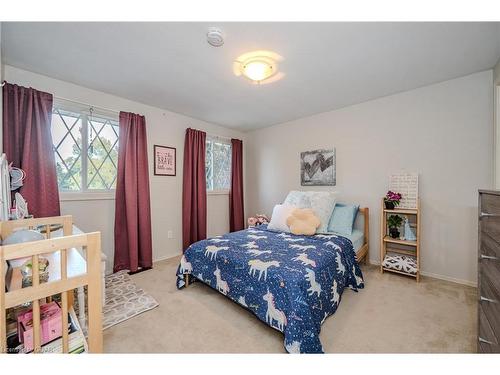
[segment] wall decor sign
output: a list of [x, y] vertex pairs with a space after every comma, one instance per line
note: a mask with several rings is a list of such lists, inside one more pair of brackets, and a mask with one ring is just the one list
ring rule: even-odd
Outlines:
[[402, 172], [390, 175], [389, 180], [389, 190], [400, 193], [402, 196], [401, 201], [398, 208], [416, 209], [418, 205], [418, 173], [408, 173]]
[[154, 145], [154, 175], [161, 176], [176, 176], [176, 148], [158, 145]]
[[336, 163], [335, 148], [327, 150], [322, 149], [311, 151], [302, 152], [300, 156], [301, 162], [300, 169], [301, 167], [301, 186], [336, 186]]

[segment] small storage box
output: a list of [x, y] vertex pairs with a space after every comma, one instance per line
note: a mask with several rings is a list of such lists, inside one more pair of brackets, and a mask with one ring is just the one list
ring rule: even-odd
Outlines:
[[[41, 346], [62, 336], [62, 310], [57, 302], [52, 302], [40, 306], [41, 339]], [[33, 315], [32, 310], [30, 310], [18, 316], [18, 329], [19, 341], [23, 343], [24, 347], [27, 352], [33, 350]]]

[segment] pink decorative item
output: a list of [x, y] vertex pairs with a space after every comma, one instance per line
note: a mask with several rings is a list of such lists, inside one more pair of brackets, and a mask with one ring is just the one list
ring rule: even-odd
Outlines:
[[256, 225], [257, 223], [257, 219], [254, 217], [250, 217], [249, 219], [248, 217], [247, 223], [249, 227], [252, 227]]
[[399, 193], [395, 192], [389, 190], [384, 198], [384, 202], [387, 209], [393, 209], [398, 206], [403, 196]]
[[[56, 339], [62, 336], [62, 311], [57, 302], [52, 302], [40, 306], [41, 338], [41, 344], [43, 345]], [[18, 333], [19, 339], [24, 345], [25, 351], [28, 352], [33, 350], [34, 343], [33, 332], [33, 316], [32, 309], [19, 315], [17, 319], [18, 323]]]
[[258, 214], [256, 215], [248, 218], [247, 221], [248, 226], [251, 227], [264, 224], [268, 224], [269, 222], [269, 218], [264, 214]]

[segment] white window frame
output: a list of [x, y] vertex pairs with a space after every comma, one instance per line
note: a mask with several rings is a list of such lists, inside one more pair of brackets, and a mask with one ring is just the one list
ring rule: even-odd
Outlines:
[[[116, 189], [87, 189], [88, 159], [88, 135], [90, 111], [90, 107], [86, 105], [76, 103], [61, 99], [54, 99], [53, 108], [69, 112], [77, 113], [81, 116], [82, 124], [81, 139], [82, 137], [82, 148], [81, 161], [82, 171], [81, 190], [76, 191], [64, 190], [59, 190], [59, 195], [60, 201], [73, 201], [96, 200], [115, 200]], [[110, 119], [118, 122], [119, 118], [117, 113], [93, 107], [92, 115], [98, 118]]]
[[[232, 147], [231, 140], [228, 138], [221, 137], [214, 135], [208, 135], [207, 133], [206, 140], [206, 141], [217, 142], [217, 143], [226, 144], [230, 146], [231, 150], [230, 152], [232, 152]], [[230, 192], [230, 188], [226, 189], [209, 190], [208, 187], [206, 191], [207, 195], [229, 195]], [[213, 165], [213, 159], [212, 161], [212, 167]], [[213, 157], [213, 152], [212, 154], [212, 159]]]

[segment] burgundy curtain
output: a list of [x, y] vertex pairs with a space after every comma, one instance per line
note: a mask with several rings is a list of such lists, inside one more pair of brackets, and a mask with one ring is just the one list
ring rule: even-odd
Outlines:
[[27, 202], [29, 212], [36, 217], [60, 216], [60, 208], [56, 168], [51, 132], [51, 123], [53, 96], [48, 93], [12, 84], [6, 83], [3, 89], [3, 149], [8, 161], [12, 162], [13, 166], [21, 168], [26, 172], [26, 178], [20, 192]]
[[231, 181], [231, 187], [229, 197], [230, 219], [230, 232], [241, 230], [245, 228], [244, 210], [243, 191], [243, 144], [241, 140], [235, 139], [231, 139], [232, 150]]
[[151, 219], [147, 145], [146, 126], [145, 117], [137, 114], [120, 112], [119, 119], [119, 138], [118, 167], [115, 203], [115, 237], [114, 272], [126, 269], [132, 273], [152, 267], [152, 252]]
[[184, 251], [193, 243], [206, 238], [207, 215], [206, 181], [205, 168], [206, 132], [188, 128], [186, 131], [184, 150], [183, 183], [182, 220], [183, 230], [183, 249]]

